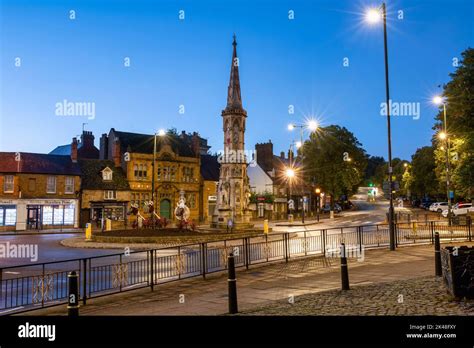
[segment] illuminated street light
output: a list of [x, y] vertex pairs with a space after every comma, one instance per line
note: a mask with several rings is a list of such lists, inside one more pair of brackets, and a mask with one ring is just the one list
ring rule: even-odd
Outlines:
[[404, 167], [407, 168], [408, 167], [408, 163], [404, 163]]
[[432, 101], [435, 105], [440, 106], [442, 105], [443, 109], [443, 130], [438, 134], [438, 138], [445, 141], [446, 148], [442, 147], [441, 149], [445, 151], [446, 163], [446, 191], [448, 203], [448, 224], [451, 225], [451, 218], [452, 206], [450, 184], [450, 140], [447, 133], [447, 120], [446, 101], [442, 96], [438, 95], [433, 97]]
[[438, 95], [434, 97], [433, 97], [432, 101], [435, 105], [439, 105], [443, 104], [444, 101], [442, 97]]
[[373, 24], [378, 23], [382, 18], [382, 16], [379, 10], [377, 9], [371, 8], [373, 9], [369, 9], [366, 13], [366, 15], [365, 17], [367, 22]]
[[[366, 13], [366, 21], [371, 24], [375, 24], [379, 22], [383, 22], [384, 51], [385, 71], [385, 83], [386, 105], [390, 105], [389, 80], [388, 51], [387, 28], [387, 15], [385, 2], [383, 2], [379, 8], [375, 8], [369, 9]], [[394, 216], [393, 193], [393, 184], [392, 175], [393, 171], [392, 162], [392, 153], [391, 130], [391, 126], [390, 107], [387, 111], [388, 155], [388, 172], [390, 192], [389, 197], [389, 226], [390, 250], [394, 251], [396, 247]]]
[[288, 130], [290, 131], [294, 130], [295, 126], [296, 125], [290, 124], [288, 126]]
[[[153, 146], [153, 151], [152, 172], [152, 186], [151, 190], [152, 190], [151, 194], [151, 198], [153, 206], [153, 213], [154, 215], [156, 210], [155, 195], [155, 174], [156, 158], [157, 136], [161, 137], [165, 137], [166, 133], [164, 129], [160, 129], [157, 133], [156, 131], [153, 137], [154, 139]], [[153, 215], [151, 216], [153, 223], [153, 228], [155, 228], [155, 219]]]
[[301, 148], [302, 146], [302, 142], [301, 141], [297, 141], [295, 144], [297, 149]]
[[285, 173], [287, 177], [291, 179], [295, 177], [295, 173], [294, 169], [288, 168], [287, 168]]
[[311, 121], [308, 121], [307, 128], [312, 132], [316, 131], [318, 127], [318, 125], [317, 121], [313, 120], [309, 120]]

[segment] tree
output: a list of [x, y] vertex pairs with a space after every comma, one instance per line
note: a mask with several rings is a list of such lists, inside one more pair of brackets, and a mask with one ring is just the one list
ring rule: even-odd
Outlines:
[[367, 182], [367, 184], [371, 183], [375, 186], [382, 186], [384, 178], [385, 172], [383, 171], [386, 167], [386, 163], [383, 157], [375, 156], [367, 156], [367, 166], [365, 172], [365, 179]]
[[[472, 200], [474, 196], [474, 77], [474, 49], [469, 48], [462, 53], [463, 58], [455, 72], [450, 74], [451, 80], [444, 87], [443, 95], [446, 103], [447, 119], [448, 128], [447, 131], [451, 146], [450, 147], [451, 158], [450, 159], [452, 189], [456, 191], [456, 195]], [[446, 146], [445, 142], [433, 137], [433, 145], [436, 149], [435, 155], [436, 161], [436, 171], [440, 186], [444, 186], [446, 190], [445, 181], [446, 152], [441, 147]], [[442, 105], [436, 118], [436, 122], [434, 129], [438, 131], [442, 130], [442, 124], [444, 116]]]
[[338, 199], [343, 194], [349, 196], [355, 193], [364, 176], [365, 169], [367, 165], [367, 160], [365, 152], [360, 143], [354, 135], [344, 127], [334, 125], [319, 129], [317, 132], [311, 134], [310, 139], [304, 143], [302, 152], [304, 155], [303, 160], [304, 176], [308, 182], [313, 180], [320, 187], [322, 191], [331, 195], [331, 206], [334, 207], [334, 198]]
[[418, 197], [435, 196], [440, 193], [436, 177], [435, 170], [436, 166], [435, 162], [434, 149], [430, 146], [426, 146], [418, 149], [412, 157], [411, 169], [411, 184], [408, 186], [412, 194]]

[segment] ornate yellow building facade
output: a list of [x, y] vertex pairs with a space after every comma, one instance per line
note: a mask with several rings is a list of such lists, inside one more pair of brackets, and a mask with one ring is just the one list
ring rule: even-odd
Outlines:
[[138, 205], [141, 214], [147, 217], [148, 209], [147, 205], [152, 201], [152, 179], [154, 174], [155, 196], [155, 210], [160, 217], [165, 217], [170, 220], [175, 220], [174, 211], [180, 198], [184, 197], [191, 213], [190, 218], [196, 221], [202, 220], [202, 205], [203, 195], [200, 171], [201, 162], [199, 153], [205, 150], [199, 146], [199, 136], [195, 133], [191, 136], [181, 136], [170, 131], [163, 137], [150, 135], [116, 131], [113, 127], [108, 135], [104, 133], [101, 138], [101, 145], [100, 154], [101, 158], [111, 159], [122, 167], [126, 175], [131, 191], [130, 203]]

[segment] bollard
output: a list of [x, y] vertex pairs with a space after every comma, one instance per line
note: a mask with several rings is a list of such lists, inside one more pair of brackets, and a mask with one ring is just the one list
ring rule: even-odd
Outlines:
[[440, 247], [440, 239], [439, 232], [436, 232], [435, 235], [435, 244], [434, 242], [435, 250], [435, 275], [438, 276], [442, 276], [441, 258]]
[[78, 281], [78, 277], [75, 271], [73, 271], [68, 274], [69, 291], [68, 302], [67, 310], [68, 308], [68, 316], [75, 317], [79, 316], [79, 294]]
[[269, 226], [268, 219], [265, 219], [263, 225], [263, 230], [264, 234], [268, 234], [269, 232]]
[[341, 278], [342, 290], [349, 290], [349, 283], [348, 268], [346, 254], [345, 244], [341, 243], [341, 270]]
[[231, 252], [228, 257], [228, 298], [229, 314], [233, 314], [238, 313], [237, 294], [237, 289], [236, 278], [235, 267], [234, 256]]

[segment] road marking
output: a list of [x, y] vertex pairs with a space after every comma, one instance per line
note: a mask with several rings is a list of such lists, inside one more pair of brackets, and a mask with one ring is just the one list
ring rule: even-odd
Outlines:
[[8, 271], [3, 272], [6, 274], [20, 274], [20, 272]]

